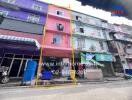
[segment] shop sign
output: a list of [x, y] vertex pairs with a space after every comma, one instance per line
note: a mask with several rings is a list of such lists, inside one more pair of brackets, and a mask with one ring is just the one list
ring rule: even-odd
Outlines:
[[113, 61], [113, 56], [110, 54], [95, 54], [96, 60], [99, 61]]
[[104, 67], [104, 65], [100, 63], [93, 59], [93, 56], [94, 58], [95, 54], [86, 53], [86, 55], [83, 53], [81, 53], [81, 64], [88, 64], [90, 62], [95, 63], [93, 64], [97, 65], [101, 67]]

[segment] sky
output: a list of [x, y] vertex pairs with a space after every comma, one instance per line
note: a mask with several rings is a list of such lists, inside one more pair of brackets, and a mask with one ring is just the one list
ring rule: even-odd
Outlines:
[[110, 23], [123, 24], [129, 25], [132, 26], [132, 20], [126, 19], [128, 18], [113, 16], [112, 17], [110, 12], [108, 12], [98, 9], [92, 7], [87, 5], [88, 6], [82, 6], [81, 3], [75, 0], [38, 0], [41, 1], [48, 2], [49, 3], [58, 5], [62, 6], [67, 7], [70, 5], [71, 9], [77, 11], [90, 15], [100, 18], [106, 20]]

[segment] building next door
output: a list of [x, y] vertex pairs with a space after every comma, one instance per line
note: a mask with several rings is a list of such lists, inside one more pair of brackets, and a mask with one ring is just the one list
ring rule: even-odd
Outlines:
[[9, 77], [22, 77], [23, 75], [26, 64], [26, 62], [30, 59], [32, 59], [38, 62], [39, 60], [39, 56], [28, 55], [16, 54], [5, 54], [1, 62], [1, 67], [4, 66], [9, 68], [8, 75], [9, 73]]

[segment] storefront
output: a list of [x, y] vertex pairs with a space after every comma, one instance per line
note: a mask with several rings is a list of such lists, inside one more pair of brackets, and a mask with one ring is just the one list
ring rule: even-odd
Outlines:
[[75, 65], [75, 69], [78, 70], [78, 68], [76, 68], [78, 66], [79, 68], [78, 62], [81, 66], [82, 64], [82, 69], [96, 69], [101, 68], [103, 72], [103, 74], [105, 77], [109, 76], [113, 76], [114, 74], [113, 63], [112, 65], [113, 60], [113, 56], [110, 54], [101, 54], [97, 53], [99, 54], [93, 53], [88, 53], [84, 52], [86, 53], [80, 53], [80, 63], [79, 60], [75, 60]]
[[[43, 64], [44, 68], [47, 68], [50, 69], [51, 73], [52, 71], [53, 77], [54, 78], [69, 77], [70, 75], [70, 63], [71, 65], [70, 60], [69, 58], [55, 57], [43, 57]], [[46, 70], [48, 69], [44, 69]]]
[[96, 60], [97, 61], [105, 66], [101, 68], [103, 69], [102, 70], [104, 77], [109, 77], [114, 75], [114, 73], [115, 75], [113, 66], [112, 62], [114, 61], [114, 57], [110, 54], [95, 54]]
[[38, 62], [39, 60], [39, 54], [40, 46], [38, 42], [37, 41], [37, 40], [30, 38], [26, 38], [14, 36], [4, 35], [0, 35], [0, 52], [1, 50], [0, 55], [0, 67], [8, 67], [9, 69], [8, 71], [9, 77], [22, 77], [26, 64], [26, 62], [30, 59], [32, 59]]

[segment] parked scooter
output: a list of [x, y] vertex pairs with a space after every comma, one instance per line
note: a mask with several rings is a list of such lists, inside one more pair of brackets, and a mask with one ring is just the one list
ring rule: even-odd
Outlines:
[[2, 67], [4, 68], [1, 68], [0, 75], [0, 83], [5, 84], [9, 82], [8, 69], [10, 68], [6, 67]]

